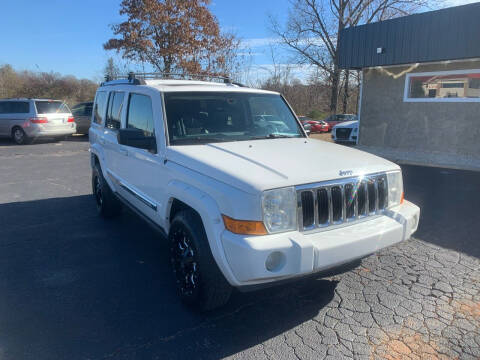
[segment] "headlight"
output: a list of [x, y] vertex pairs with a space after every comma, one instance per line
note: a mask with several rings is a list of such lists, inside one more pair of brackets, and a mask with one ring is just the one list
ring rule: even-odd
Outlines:
[[277, 189], [265, 191], [262, 196], [263, 217], [265, 226], [269, 233], [276, 233], [296, 230], [297, 226], [297, 217], [296, 194], [294, 187], [289, 187], [287, 188]]
[[388, 191], [388, 206], [391, 207], [399, 205], [403, 202], [403, 198], [404, 194], [403, 189], [403, 180], [401, 171], [387, 173]]

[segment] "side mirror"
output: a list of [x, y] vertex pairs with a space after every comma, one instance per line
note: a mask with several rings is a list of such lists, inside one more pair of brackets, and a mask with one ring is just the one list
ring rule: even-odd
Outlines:
[[157, 148], [155, 136], [146, 136], [142, 130], [130, 128], [122, 128], [118, 130], [117, 139], [119, 144], [143, 149], [153, 153], [157, 153]]

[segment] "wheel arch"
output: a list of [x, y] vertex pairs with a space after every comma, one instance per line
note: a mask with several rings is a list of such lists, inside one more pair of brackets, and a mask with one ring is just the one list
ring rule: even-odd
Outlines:
[[112, 190], [116, 191], [115, 183], [112, 180], [107, 171], [107, 167], [105, 165], [106, 160], [105, 162], [104, 152], [102, 148], [97, 144], [91, 144], [90, 151], [90, 164], [92, 169], [97, 165], [99, 166], [103, 176]]
[[218, 266], [230, 284], [233, 285], [238, 282], [231, 271], [226, 258], [221, 240], [221, 234], [225, 229], [220, 210], [216, 202], [211, 196], [199, 189], [183, 182], [175, 180], [168, 184], [168, 205], [165, 207], [166, 231], [168, 233], [171, 221], [177, 212], [187, 209], [191, 209], [199, 216], [205, 231], [211, 252]]

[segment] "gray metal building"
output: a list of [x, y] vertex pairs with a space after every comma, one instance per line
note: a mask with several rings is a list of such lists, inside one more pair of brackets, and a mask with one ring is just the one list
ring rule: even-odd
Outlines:
[[339, 62], [341, 68], [362, 70], [362, 84], [359, 111], [360, 124], [359, 137], [359, 147], [399, 162], [467, 169], [480, 170], [480, 3], [475, 3], [344, 29], [340, 35]]

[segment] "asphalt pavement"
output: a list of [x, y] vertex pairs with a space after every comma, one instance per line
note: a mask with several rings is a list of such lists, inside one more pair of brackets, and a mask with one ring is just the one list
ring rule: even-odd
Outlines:
[[412, 239], [366, 258], [356, 270], [331, 278], [305, 281], [251, 293], [235, 293], [227, 306], [211, 313], [199, 314], [184, 307], [176, 297], [165, 240], [134, 215], [126, 211], [119, 219], [107, 221], [98, 218], [91, 194], [88, 143], [86, 137], [74, 137], [68, 141], [54, 142], [45, 141], [25, 146], [16, 146], [6, 140], [0, 140], [0, 359], [313, 359], [340, 358], [371, 359], [479, 359], [480, 352], [480, 174], [476, 173], [420, 167], [404, 167], [406, 197], [421, 206], [422, 212], [419, 230]]

